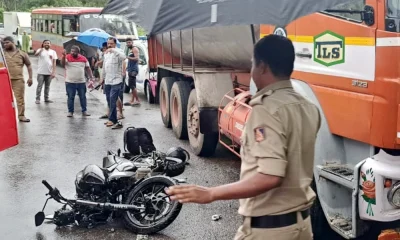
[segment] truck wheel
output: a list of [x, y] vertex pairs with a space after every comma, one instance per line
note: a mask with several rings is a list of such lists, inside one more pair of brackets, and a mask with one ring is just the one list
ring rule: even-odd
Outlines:
[[336, 235], [336, 234], [331, 228], [328, 222], [324, 213], [318, 197], [315, 180], [312, 181], [311, 187], [313, 190], [317, 195], [315, 200], [310, 210], [311, 219], [313, 234], [315, 239], [321, 239], [325, 236], [332, 235]]
[[172, 77], [163, 77], [161, 81], [159, 93], [160, 99], [160, 110], [162, 119], [165, 127], [170, 128], [171, 128], [171, 124], [170, 105], [170, 98], [172, 86], [176, 79]]
[[146, 82], [145, 85], [145, 93], [148, 103], [153, 104], [155, 103], [155, 98], [152, 91], [151, 86], [149, 82]]
[[204, 134], [200, 133], [200, 119], [197, 98], [196, 90], [192, 88], [189, 98], [187, 108], [187, 127], [188, 135], [191, 147], [195, 154], [199, 156], [205, 156], [205, 157], [213, 155], [215, 151], [218, 141], [218, 133]]
[[190, 84], [185, 81], [178, 81], [173, 84], [171, 91], [170, 99], [170, 103], [171, 123], [173, 131], [175, 135], [178, 139], [187, 139], [188, 135], [187, 132], [187, 108], [188, 100], [191, 89]]

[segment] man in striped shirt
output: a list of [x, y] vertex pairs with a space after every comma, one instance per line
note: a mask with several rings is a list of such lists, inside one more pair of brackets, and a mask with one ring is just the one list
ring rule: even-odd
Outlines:
[[65, 66], [65, 75], [66, 87], [68, 98], [68, 117], [72, 117], [74, 112], [74, 100], [77, 91], [79, 97], [83, 116], [91, 116], [87, 112], [86, 89], [85, 69], [92, 80], [93, 76], [88, 60], [80, 54], [80, 50], [78, 46], [71, 46], [71, 54], [66, 54], [64, 49], [61, 61], [62, 66]]

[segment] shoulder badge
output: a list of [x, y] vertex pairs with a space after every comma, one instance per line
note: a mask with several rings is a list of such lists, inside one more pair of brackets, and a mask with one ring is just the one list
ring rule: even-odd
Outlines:
[[256, 128], [254, 129], [255, 139], [256, 142], [260, 142], [265, 140], [265, 131], [263, 127], [258, 127], [260, 128]]

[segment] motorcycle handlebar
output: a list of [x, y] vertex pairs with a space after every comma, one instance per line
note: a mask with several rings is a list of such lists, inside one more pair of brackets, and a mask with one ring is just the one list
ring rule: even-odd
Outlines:
[[51, 186], [46, 180], [42, 180], [42, 182], [50, 192], [53, 192], [54, 190]]

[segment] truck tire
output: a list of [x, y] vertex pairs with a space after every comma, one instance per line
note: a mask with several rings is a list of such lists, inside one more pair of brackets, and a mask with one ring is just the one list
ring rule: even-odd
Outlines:
[[187, 108], [187, 118], [188, 128], [187, 128], [190, 144], [193, 151], [196, 155], [201, 156], [207, 157], [213, 155], [215, 151], [218, 141], [218, 133], [204, 134], [200, 133], [200, 125], [199, 110], [198, 106], [197, 99], [196, 89], [192, 89], [189, 98]]
[[145, 90], [144, 88], [145, 92], [146, 98], [148, 102], [148, 103], [153, 104], [155, 103], [155, 96], [153, 94], [150, 83], [147, 80], [145, 84]]
[[321, 205], [319, 199], [316, 187], [315, 178], [311, 184], [311, 187], [316, 194], [317, 195], [315, 200], [310, 210], [310, 214], [314, 239], [318, 240], [319, 239], [326, 239], [326, 236], [330, 235], [334, 236], [337, 234], [331, 228], [328, 222], [324, 213]]
[[163, 77], [161, 81], [159, 93], [160, 99], [160, 110], [162, 119], [165, 127], [170, 128], [171, 128], [171, 124], [170, 105], [170, 98], [172, 86], [176, 79], [172, 77]]
[[176, 81], [173, 85], [171, 90], [170, 101], [170, 105], [171, 121], [172, 129], [175, 135], [179, 139], [187, 139], [188, 135], [187, 130], [187, 107], [189, 95], [191, 91], [191, 87], [189, 82], [183, 81]]

